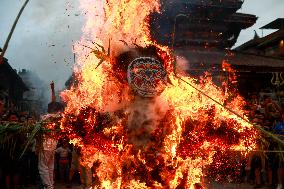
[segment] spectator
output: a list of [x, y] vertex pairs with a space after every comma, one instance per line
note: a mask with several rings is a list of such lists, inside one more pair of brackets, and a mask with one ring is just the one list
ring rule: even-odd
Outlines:
[[274, 123], [281, 118], [281, 114], [282, 110], [281, 108], [276, 102], [272, 101], [271, 97], [269, 97], [267, 96], [264, 100], [264, 105], [266, 118], [273, 124]]
[[257, 105], [257, 107], [260, 103], [259, 95], [255, 94], [252, 94], [251, 96], [251, 100], [252, 104]]
[[3, 116], [5, 111], [4, 103], [0, 98], [0, 122], [2, 117]]
[[253, 180], [253, 183], [255, 183], [255, 187], [253, 188], [260, 188], [262, 184], [262, 174], [264, 174], [265, 170], [265, 156], [263, 152], [259, 151], [261, 148], [261, 142], [259, 141], [257, 141], [257, 151], [251, 152], [251, 154], [249, 156], [248, 162], [246, 167], [247, 175], [249, 179], [249, 180]]
[[18, 122], [19, 120], [18, 116], [16, 112], [10, 112], [7, 116], [7, 121], [12, 122]]
[[71, 166], [69, 176], [69, 180], [72, 181], [74, 176], [76, 172], [79, 172], [79, 164], [80, 164], [79, 160], [80, 162], [79, 157], [79, 148], [75, 146], [76, 147], [73, 147], [71, 162]]
[[88, 189], [92, 187], [93, 185], [93, 179], [92, 172], [92, 168], [88, 167], [87, 165], [83, 165], [81, 162], [81, 150], [79, 147], [75, 147], [73, 150], [72, 155], [72, 159], [70, 175], [70, 179], [73, 177], [75, 172], [78, 171], [80, 172], [80, 180], [82, 185], [82, 189]]
[[[52, 132], [50, 135], [45, 135], [43, 139], [43, 142], [42, 147], [39, 151], [39, 154], [38, 159], [39, 157], [38, 163], [38, 167], [41, 180], [46, 189], [54, 189], [54, 160], [55, 150], [57, 145], [57, 141], [54, 137]], [[51, 126], [53, 126], [53, 124], [49, 124], [46, 126], [50, 129], [55, 129]]]
[[[19, 159], [21, 153], [23, 149], [23, 144], [25, 140], [25, 138], [22, 134], [18, 133], [11, 138], [10, 144], [14, 144], [11, 146], [7, 146], [0, 152], [4, 154], [3, 155], [1, 160], [3, 161], [2, 163], [3, 175], [5, 179], [5, 183], [6, 189], [10, 189], [13, 188], [15, 189], [19, 187], [23, 170], [24, 165], [23, 158]], [[13, 116], [14, 118], [14, 113]]]
[[29, 147], [27, 151], [28, 155], [28, 169], [29, 173], [28, 174], [30, 181], [31, 184], [34, 185], [36, 184], [38, 173], [38, 168], [37, 164], [38, 162], [38, 158], [36, 154], [36, 147], [35, 149], [36, 144], [36, 140], [33, 140]]
[[[284, 170], [284, 159], [283, 161], [284, 154], [281, 152], [280, 152], [275, 155], [275, 157], [274, 162], [273, 162], [276, 167], [277, 171], [277, 189], [283, 189]], [[280, 139], [284, 140], [284, 113], [282, 113], [281, 118], [282, 116], [282, 120], [276, 124], [273, 128], [274, 133], [278, 135]], [[282, 146], [278, 144], [276, 150], [283, 151], [283, 147]]]
[[71, 152], [71, 151], [68, 146], [68, 142], [66, 141], [64, 141], [62, 146], [56, 149], [56, 152], [59, 156], [59, 171], [61, 180], [63, 178], [65, 183], [68, 187], [69, 181], [69, 166], [70, 162], [69, 161], [69, 155]]

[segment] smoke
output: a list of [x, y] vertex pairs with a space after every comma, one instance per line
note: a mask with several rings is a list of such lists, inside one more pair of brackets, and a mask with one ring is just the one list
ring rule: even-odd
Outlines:
[[[9, 47], [5, 56], [9, 61], [12, 67], [18, 70], [23, 69], [30, 70], [38, 74], [40, 78], [47, 83], [54, 81], [59, 90], [63, 89], [66, 81], [72, 73], [72, 67], [74, 63], [74, 59], [72, 49], [74, 42], [80, 39], [83, 20], [83, 16], [80, 15], [79, 4], [78, 0], [52, 1], [46, 1], [36, 0], [34, 1], [30, 1], [18, 23], [16, 29], [10, 42]], [[0, 7], [0, 12], [5, 13], [5, 16], [0, 15], [2, 19], [7, 19], [0, 22], [0, 33], [4, 35], [0, 35], [0, 46], [4, 45], [5, 38], [8, 34], [14, 19], [22, 4], [22, 1], [15, 3], [14, 1], [4, 0], [0, 4], [5, 5]]]
[[18, 73], [26, 85], [29, 89], [29, 90], [24, 93], [23, 96], [24, 100], [28, 101], [30, 105], [30, 112], [37, 114], [41, 114], [46, 112], [47, 108], [47, 105], [49, 101], [49, 91], [48, 84], [40, 79], [38, 75], [36, 73], [23, 69]]
[[186, 71], [190, 70], [190, 64], [189, 62], [185, 57], [181, 56], [176, 56], [177, 70], [177, 72], [181, 73], [182, 72], [188, 72]]
[[135, 96], [135, 99], [129, 107], [128, 112], [129, 114], [127, 128], [128, 126], [128, 139], [130, 143], [134, 144], [135, 147], [139, 149], [144, 148], [149, 144], [151, 138], [150, 134], [158, 128], [162, 120], [165, 116], [169, 108], [166, 101], [159, 97], [149, 98], [144, 98], [139, 96]]
[[49, 1], [48, 3], [44, 1], [36, 1], [30, 4], [33, 10], [31, 13], [33, 19], [31, 20], [34, 22], [35, 22], [39, 24], [48, 22], [56, 16], [57, 15], [53, 13], [59, 12], [63, 8], [61, 2], [60, 4], [56, 1]]
[[[36, 72], [42, 80], [49, 82], [53, 80], [60, 89], [64, 88], [64, 84], [72, 72], [73, 59], [72, 46], [74, 42], [79, 40], [81, 36], [81, 30], [83, 23], [83, 17], [80, 13], [78, 0], [46, 1], [38, 0], [34, 0], [29, 2], [22, 16], [19, 21], [9, 45], [8, 51], [5, 55], [12, 67], [19, 70], [24, 68]], [[257, 0], [245, 1], [245, 2], [240, 12], [255, 14], [260, 17], [255, 26], [241, 33], [240, 37], [236, 46], [252, 38], [254, 33], [253, 30], [258, 28], [278, 17], [281, 17], [284, 4], [281, 0], [276, 0], [264, 2], [265, 4], [259, 4]], [[0, 45], [2, 48], [14, 20], [23, 2], [14, 0], [1, 0], [0, 5]], [[257, 30], [260, 35], [261, 30]]]

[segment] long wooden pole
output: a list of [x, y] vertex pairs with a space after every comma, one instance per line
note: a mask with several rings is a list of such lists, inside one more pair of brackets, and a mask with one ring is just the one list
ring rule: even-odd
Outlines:
[[3, 47], [3, 49], [0, 56], [0, 64], [2, 63], [3, 59], [4, 56], [9, 44], [9, 42], [16, 27], [18, 21], [22, 13], [26, 6], [29, 1], [30, 0], [26, 0], [22, 7], [21, 8], [15, 20], [11, 29], [7, 38]]
[[224, 105], [211, 97], [207, 94], [189, 82], [185, 80], [177, 75], [176, 76], [176, 77], [187, 84], [193, 88], [201, 94], [205, 96], [214, 102], [230, 112], [243, 120], [248, 123], [252, 125], [267, 136], [268, 136], [273, 139], [279, 143], [284, 146], [284, 141], [277, 136], [276, 134], [272, 134], [272, 133], [267, 131], [263, 128], [257, 125], [252, 123], [247, 119], [241, 115], [225, 105]]

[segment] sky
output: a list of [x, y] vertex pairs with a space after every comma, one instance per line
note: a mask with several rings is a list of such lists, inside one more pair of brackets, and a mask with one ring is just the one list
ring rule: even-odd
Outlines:
[[257, 30], [256, 31], [260, 37], [267, 35], [275, 31], [276, 30], [260, 30], [261, 27], [269, 23], [277, 18], [284, 18], [284, 0], [244, 0], [244, 3], [242, 7], [238, 12], [243, 13], [256, 15], [258, 18], [256, 24], [251, 27], [247, 29], [242, 31], [235, 46], [235, 47], [240, 45], [253, 38], [254, 36], [254, 30]]
[[[80, 39], [83, 22], [83, 16], [80, 15], [79, 4], [79, 0], [30, 0], [25, 9], [18, 23], [11, 40], [5, 56], [13, 68], [18, 70], [27, 69], [36, 73], [40, 78], [48, 83], [54, 81], [58, 90], [62, 89], [72, 70], [73, 61], [72, 44]], [[0, 0], [0, 47], [3, 47], [10, 30], [17, 14], [24, 2], [24, 0]]]
[[[58, 91], [63, 88], [65, 82], [71, 74], [73, 62], [72, 45], [78, 40], [82, 34], [81, 29], [84, 22], [84, 18], [79, 9], [79, 0], [30, 0], [19, 21], [11, 40], [5, 56], [9, 61], [10, 65], [16, 70], [27, 69], [36, 73], [40, 78], [48, 83], [54, 80]], [[238, 12], [257, 15], [258, 19], [254, 26], [246, 30], [242, 31], [235, 46], [237, 46], [251, 39], [254, 35], [254, 29], [258, 32], [259, 36], [262, 36], [262, 31], [259, 28], [279, 17], [284, 18], [284, 0], [245, 0], [243, 6]], [[0, 0], [0, 47], [3, 47], [4, 44], [14, 20], [24, 1], [25, 0]], [[272, 32], [271, 30], [263, 30], [263, 36]]]

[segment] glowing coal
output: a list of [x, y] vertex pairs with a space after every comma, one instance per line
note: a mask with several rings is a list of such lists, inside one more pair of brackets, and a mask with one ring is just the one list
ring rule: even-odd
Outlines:
[[[217, 104], [209, 98], [197, 92], [192, 86], [198, 88], [210, 97], [232, 109], [240, 115], [244, 114], [242, 107], [246, 101], [233, 90], [222, 89], [214, 85], [209, 73], [198, 81], [181, 73], [174, 73], [174, 58], [168, 48], [157, 45], [149, 36], [147, 17], [151, 12], [158, 9], [159, 5], [158, 1], [132, 0], [128, 1], [112, 0], [81, 0], [83, 10], [86, 14], [87, 22], [84, 28], [85, 32], [80, 42], [76, 45], [75, 50], [78, 56], [78, 63], [75, 69], [77, 84], [61, 94], [67, 104], [62, 121], [62, 127], [69, 135], [73, 143], [81, 147], [82, 164], [92, 167], [94, 162], [100, 162], [95, 171], [98, 181], [94, 187], [101, 188], [194, 188], [203, 184], [203, 176], [213, 172], [217, 175], [227, 174], [226, 170], [238, 166], [238, 162], [228, 165], [224, 159], [229, 159], [228, 153], [216, 153], [219, 152], [239, 150], [248, 151], [255, 148], [255, 141], [258, 134], [251, 124], [244, 121], [224, 107]], [[94, 45], [103, 47], [102, 52], [92, 51]], [[110, 49], [108, 54], [104, 49]]]

